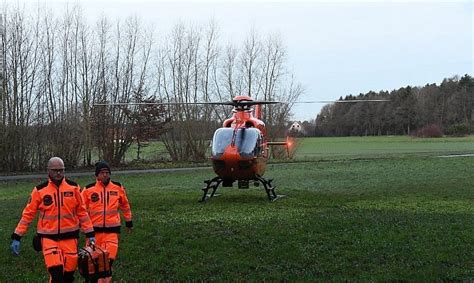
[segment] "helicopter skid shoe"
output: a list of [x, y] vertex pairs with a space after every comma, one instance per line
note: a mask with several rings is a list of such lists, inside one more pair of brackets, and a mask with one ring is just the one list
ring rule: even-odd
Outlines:
[[273, 198], [269, 201], [273, 202], [281, 198], [286, 197], [286, 195], [275, 195], [277, 196]]
[[262, 183], [267, 194], [268, 199], [272, 202], [277, 200], [280, 198], [284, 197], [284, 195], [277, 195], [275, 192], [276, 187], [272, 186], [271, 182], [274, 181], [271, 179], [267, 180], [260, 176], [256, 176], [258, 177], [256, 179]]
[[[202, 190], [203, 190], [203, 195], [199, 202], [204, 202], [213, 197], [216, 197], [220, 195], [215, 193], [218, 187], [223, 180], [219, 177], [216, 177], [210, 180], [205, 180], [204, 183], [206, 184]], [[212, 189], [212, 191], [209, 195], [208, 193], [209, 189]]]

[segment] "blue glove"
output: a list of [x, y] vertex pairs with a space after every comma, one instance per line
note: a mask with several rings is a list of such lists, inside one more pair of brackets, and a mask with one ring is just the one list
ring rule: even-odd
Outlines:
[[20, 241], [16, 240], [12, 240], [11, 246], [10, 246], [12, 251], [14, 255], [19, 255], [20, 249]]
[[95, 245], [96, 240], [95, 237], [91, 237], [87, 240], [89, 240], [89, 244], [91, 245]]

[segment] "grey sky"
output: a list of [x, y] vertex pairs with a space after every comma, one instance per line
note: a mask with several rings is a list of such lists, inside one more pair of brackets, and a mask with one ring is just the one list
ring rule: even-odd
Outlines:
[[[441, 83], [441, 79], [456, 75], [473, 74], [473, 1], [456, 1], [452, 2], [430, 1], [413, 2], [341, 1], [334, 2], [314, 1], [233, 1], [223, 1], [205, 2], [201, 1], [175, 2], [135, 0], [131, 1], [93, 0], [78, 1], [92, 20], [103, 14], [112, 19], [138, 14], [146, 23], [152, 23], [159, 32], [168, 33], [173, 25], [179, 21], [195, 25], [204, 25], [214, 18], [219, 25], [222, 43], [233, 40], [239, 45], [254, 26], [259, 34], [280, 33], [288, 53], [287, 65], [296, 76], [296, 80], [302, 83], [306, 91], [300, 100], [335, 100], [344, 95], [364, 93], [370, 91], [391, 90], [406, 86], [422, 86], [428, 83]], [[299, 105], [294, 108], [294, 120], [313, 120], [323, 105]], [[18, 1], [46, 3], [61, 6], [67, 1]]]

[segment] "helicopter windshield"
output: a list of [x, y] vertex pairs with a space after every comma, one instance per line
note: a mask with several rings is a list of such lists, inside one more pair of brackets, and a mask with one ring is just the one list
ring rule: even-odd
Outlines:
[[[256, 155], [260, 152], [261, 134], [259, 130], [255, 128], [240, 128], [242, 129], [237, 129], [235, 141], [238, 150], [240, 155], [244, 157], [252, 157]], [[212, 156], [219, 156], [223, 154], [227, 146], [231, 144], [234, 130], [233, 128], [219, 128], [215, 133], [213, 138], [212, 147]]]

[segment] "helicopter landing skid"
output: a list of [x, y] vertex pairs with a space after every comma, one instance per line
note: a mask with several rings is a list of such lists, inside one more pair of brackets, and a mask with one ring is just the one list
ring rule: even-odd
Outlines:
[[[209, 199], [216, 196], [220, 196], [217, 194], [215, 194], [216, 191], [221, 182], [223, 181], [221, 177], [216, 177], [210, 180], [205, 180], [204, 183], [206, 184], [204, 188], [202, 189], [203, 191], [203, 195], [199, 202], [204, 202]], [[208, 194], [209, 189], [213, 189], [212, 190], [211, 194]]]
[[278, 200], [280, 198], [284, 197], [284, 195], [278, 195], [275, 193], [275, 189], [276, 187], [272, 186], [271, 181], [272, 183], [273, 179], [268, 179], [268, 180], [262, 177], [257, 175], [256, 180], [257, 180], [262, 183], [264, 187], [268, 197], [269, 201], [273, 202], [274, 201]]
[[[203, 189], [203, 195], [199, 202], [204, 202], [213, 197], [219, 196], [220, 195], [215, 193], [218, 187], [223, 181], [224, 180], [220, 177], [214, 177], [213, 179], [204, 181], [205, 185]], [[272, 179], [268, 180], [262, 177], [257, 175], [255, 180], [263, 184], [265, 190], [267, 194], [268, 199], [272, 202], [277, 200], [280, 198], [285, 197], [285, 195], [277, 195], [275, 192], [276, 185], [275, 187], [271, 185]], [[210, 194], [208, 193], [211, 188], [212, 190]]]

